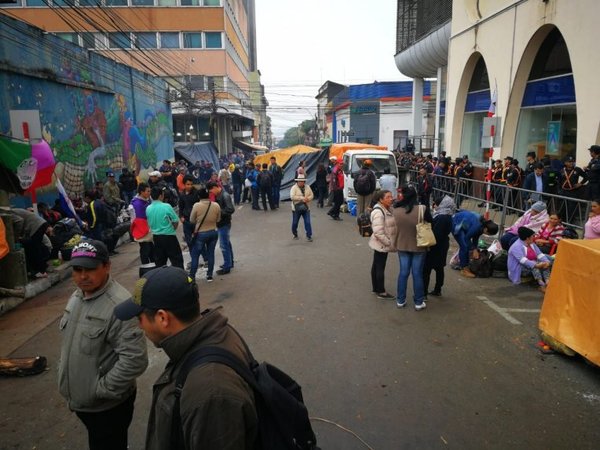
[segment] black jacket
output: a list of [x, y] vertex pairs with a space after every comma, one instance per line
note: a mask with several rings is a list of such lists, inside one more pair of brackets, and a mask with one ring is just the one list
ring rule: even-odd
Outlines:
[[235, 211], [235, 207], [232, 200], [230, 195], [224, 190], [222, 190], [218, 197], [215, 200], [219, 205], [221, 209], [221, 220], [217, 224], [218, 228], [231, 224], [232, 215]]
[[190, 215], [194, 204], [199, 201], [199, 196], [198, 191], [193, 187], [189, 194], [184, 191], [180, 193], [179, 198], [178, 204], [179, 210], [179, 216], [184, 217], [186, 221], [190, 221]]

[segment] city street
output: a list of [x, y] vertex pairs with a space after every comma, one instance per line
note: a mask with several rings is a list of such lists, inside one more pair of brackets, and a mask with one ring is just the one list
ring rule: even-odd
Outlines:
[[[430, 297], [425, 311], [416, 312], [409, 297], [406, 309], [397, 309], [394, 301], [379, 300], [371, 293], [370, 272], [372, 254], [367, 239], [358, 235], [355, 218], [343, 213], [343, 222], [332, 221], [323, 209], [312, 209], [314, 242], [307, 242], [300, 224], [300, 239], [292, 241], [290, 203], [282, 203], [280, 210], [273, 212], [252, 211], [248, 204], [238, 208], [233, 217], [232, 238], [236, 268], [228, 275], [215, 277], [214, 283], [198, 280], [202, 309], [220, 307], [247, 341], [257, 359], [269, 361], [292, 375], [302, 386], [319, 444], [325, 450], [394, 449], [596, 449], [600, 440], [600, 371], [579, 358], [569, 358], [557, 354], [543, 355], [535, 345], [540, 340], [537, 325], [543, 295], [531, 287], [513, 286], [505, 279], [464, 279], [447, 266], [443, 297]], [[57, 392], [56, 371], [60, 345], [58, 320], [74, 285], [65, 281], [0, 318], [0, 356], [47, 356], [48, 371], [33, 377], [0, 379], [0, 396], [4, 403], [0, 413], [0, 449], [85, 449], [88, 441], [85, 429]], [[167, 362], [163, 352], [149, 344], [150, 366], [139, 381], [134, 419], [130, 429], [130, 448], [142, 450], [153, 382]], [[122, 245], [113, 261], [113, 276], [131, 290], [138, 274], [137, 243]], [[389, 254], [385, 283], [389, 292], [396, 293], [397, 256]], [[217, 264], [223, 261], [217, 246]]]

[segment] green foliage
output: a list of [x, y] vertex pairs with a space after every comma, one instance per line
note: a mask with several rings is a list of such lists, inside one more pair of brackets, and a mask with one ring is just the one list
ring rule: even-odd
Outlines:
[[278, 146], [281, 148], [292, 146], [300, 144], [304, 145], [307, 136], [311, 131], [315, 129], [315, 120], [311, 119], [312, 120], [306, 120], [301, 123], [297, 126], [289, 129], [284, 133], [283, 139], [279, 141]]

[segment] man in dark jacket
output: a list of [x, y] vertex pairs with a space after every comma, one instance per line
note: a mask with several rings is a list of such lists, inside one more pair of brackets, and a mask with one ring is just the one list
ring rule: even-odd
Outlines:
[[127, 168], [123, 168], [122, 173], [119, 178], [119, 182], [121, 190], [121, 195], [126, 205], [129, 205], [131, 201], [136, 194], [137, 182], [134, 174], [130, 172]]
[[279, 208], [280, 197], [280, 193], [281, 185], [283, 177], [283, 171], [281, 167], [277, 163], [275, 157], [270, 157], [270, 163], [269, 170], [273, 176], [272, 196], [275, 209]]
[[184, 448], [213, 449], [222, 448], [253, 450], [257, 436], [258, 422], [253, 390], [234, 370], [221, 363], [208, 363], [192, 368], [181, 392], [179, 413], [181, 429], [172, 430], [175, 383], [187, 355], [202, 347], [216, 346], [231, 352], [249, 365], [251, 358], [237, 332], [227, 324], [228, 320], [218, 309], [200, 313], [199, 297], [196, 283], [183, 270], [173, 267], [161, 267], [147, 273], [137, 283], [133, 298], [114, 309], [115, 316], [122, 321], [138, 317], [140, 327], [157, 347], [162, 348], [170, 359], [163, 373], [154, 384], [152, 404], [148, 423], [145, 449], [150, 450], [162, 450]]
[[273, 183], [273, 176], [271, 172], [270, 172], [266, 163], [262, 163], [262, 169], [258, 175], [257, 181], [264, 211], [266, 212], [268, 211], [267, 204], [267, 200], [271, 210], [275, 209], [272, 195]]
[[543, 201], [542, 193], [548, 193], [548, 178], [544, 170], [543, 164], [538, 162], [534, 166], [534, 171], [525, 177], [523, 189], [536, 192], [523, 192], [524, 198], [528, 204], [532, 204], [538, 201]]
[[363, 161], [362, 166], [358, 173], [355, 175], [353, 185], [354, 190], [357, 196], [357, 216], [360, 216], [370, 206], [376, 187], [376, 176], [372, 169], [372, 162], [369, 158]]
[[592, 158], [585, 170], [589, 180], [587, 198], [590, 200], [596, 199], [600, 197], [600, 145], [592, 145], [589, 149], [591, 158]]
[[217, 224], [217, 229], [219, 237], [219, 242], [223, 257], [223, 264], [220, 270], [217, 270], [217, 275], [224, 275], [229, 273], [234, 266], [234, 258], [230, 236], [232, 215], [235, 211], [235, 207], [229, 194], [225, 191], [216, 182], [210, 181], [206, 184], [206, 189], [215, 196], [215, 200], [219, 205], [221, 209], [221, 219]]
[[184, 182], [184, 190], [180, 193], [178, 205], [180, 221], [182, 223], [184, 235], [184, 239], [189, 249], [191, 250], [190, 244], [195, 224], [190, 222], [190, 214], [195, 203], [199, 201], [198, 192], [193, 185], [194, 178], [190, 175], [185, 175], [183, 180]]

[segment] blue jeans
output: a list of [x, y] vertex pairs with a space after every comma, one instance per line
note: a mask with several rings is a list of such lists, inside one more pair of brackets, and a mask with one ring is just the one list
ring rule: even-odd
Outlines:
[[459, 232], [453, 235], [459, 246], [459, 257], [460, 265], [461, 269], [469, 266], [469, 250], [477, 248], [477, 243], [479, 235], [475, 236], [469, 235], [467, 231], [461, 229]]
[[223, 263], [222, 270], [228, 270], [234, 267], [234, 258], [230, 236], [231, 224], [227, 224], [222, 226], [218, 228], [218, 236], [220, 247], [223, 257]]
[[256, 210], [259, 209], [259, 190], [257, 186], [253, 186], [251, 187], [252, 199], [252, 208]]
[[414, 296], [414, 301], [415, 305], [419, 305], [423, 303], [425, 297], [423, 277], [423, 269], [425, 261], [426, 252], [409, 252], [399, 251], [398, 253], [400, 265], [400, 271], [397, 282], [397, 294], [396, 299], [398, 303], [404, 303], [406, 300], [406, 295], [408, 279], [409, 275], [412, 273]]
[[273, 204], [275, 207], [279, 207], [280, 199], [280, 188], [281, 188], [280, 184], [276, 183], [272, 186], [272, 198]]
[[312, 236], [312, 231], [310, 215], [310, 211], [307, 210], [302, 212], [294, 211], [291, 213], [293, 214], [292, 221], [292, 232], [294, 236], [297, 236], [297, 231], [300, 217], [303, 217], [305, 231], [306, 233], [306, 237], [309, 238]]
[[242, 186], [241, 184], [233, 184], [233, 192], [234, 204], [237, 205], [239, 204], [241, 200]]
[[215, 257], [215, 249], [218, 238], [218, 234], [216, 230], [207, 231], [198, 233], [192, 246], [191, 251], [191, 262], [190, 277], [195, 280], [195, 278], [198, 267], [198, 262], [201, 254], [208, 263], [207, 276], [212, 277], [213, 273]]
[[192, 236], [195, 226], [196, 225], [190, 222], [190, 221], [186, 219], [183, 223], [183, 229], [184, 239], [187, 245], [190, 252], [191, 252], [191, 242]]

